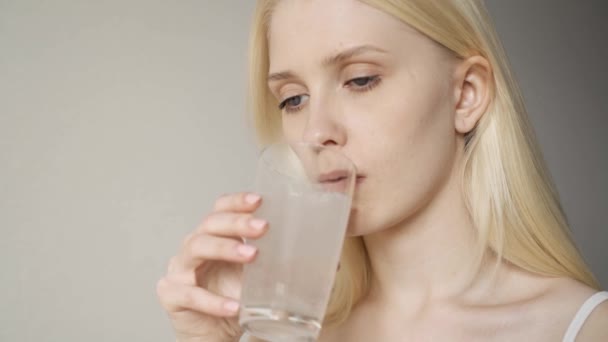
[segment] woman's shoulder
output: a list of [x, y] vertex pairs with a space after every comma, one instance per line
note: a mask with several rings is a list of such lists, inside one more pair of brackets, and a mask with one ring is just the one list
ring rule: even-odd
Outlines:
[[567, 329], [577, 332], [576, 341], [608, 341], [608, 300], [603, 299], [608, 297], [608, 293], [601, 294], [597, 295], [600, 291], [580, 282], [570, 278], [554, 278], [548, 281], [549, 285], [543, 299], [550, 304], [547, 305], [567, 323]]
[[[562, 340], [573, 320], [586, 301], [600, 291], [571, 278], [563, 277], [549, 277], [529, 272], [512, 266], [498, 282], [493, 295], [481, 301], [481, 306], [490, 308], [489, 313], [494, 312], [506, 322], [505, 334], [509, 336], [506, 340], [515, 340], [523, 338], [528, 340], [545, 341], [551, 341]], [[576, 341], [597, 341], [599, 334], [606, 334], [608, 304], [605, 302], [596, 308], [586, 321]], [[589, 333], [595, 340], [586, 337]]]
[[608, 341], [608, 300], [605, 300], [593, 310], [585, 321], [578, 335], [577, 341]]
[[545, 294], [548, 299], [558, 302], [566, 301], [575, 305], [580, 302], [581, 304], [588, 298], [599, 291], [583, 283], [571, 278], [563, 277], [557, 277], [555, 278], [545, 278], [546, 289]]
[[[450, 315], [459, 318], [458, 322], [460, 331], [494, 331], [495, 335], [485, 340], [523, 340], [546, 341], [561, 341], [577, 313], [581, 308], [598, 290], [570, 278], [555, 278], [536, 275], [524, 272], [516, 272], [507, 278], [490, 298], [474, 303], [467, 301], [465, 305], [461, 305], [457, 315]], [[596, 307], [585, 321], [575, 341], [608, 341], [608, 300]], [[353, 336], [351, 329], [357, 330], [361, 322], [369, 320], [364, 317], [355, 320], [351, 319], [338, 329], [323, 329], [320, 341], [345, 341], [344, 336]], [[481, 338], [475, 334], [472, 338], [460, 340], [473, 340]]]

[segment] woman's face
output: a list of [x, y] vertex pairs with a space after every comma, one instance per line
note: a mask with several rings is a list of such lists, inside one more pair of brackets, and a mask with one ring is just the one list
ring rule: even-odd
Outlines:
[[349, 231], [350, 235], [364, 235], [392, 227], [406, 220], [427, 204], [450, 175], [458, 150], [459, 137], [455, 129], [454, 118], [455, 99], [452, 78], [455, 59], [448, 51], [402, 22], [387, 14], [355, 0], [281, 0], [274, 10], [269, 27], [269, 45], [270, 67], [268, 86], [282, 107], [283, 134], [290, 141], [301, 140], [335, 146], [355, 163], [359, 176]]

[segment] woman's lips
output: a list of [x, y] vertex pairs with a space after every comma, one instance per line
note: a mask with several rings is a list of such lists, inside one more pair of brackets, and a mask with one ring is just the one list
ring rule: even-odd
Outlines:
[[[318, 178], [318, 182], [321, 183], [334, 183], [343, 181], [347, 179], [349, 175], [348, 171], [338, 170], [334, 171], [320, 175]], [[356, 175], [356, 182], [357, 184], [363, 181], [365, 177], [366, 176], [360, 175]]]
[[320, 175], [318, 179], [319, 182], [324, 184], [329, 183], [334, 183], [347, 179], [349, 175], [350, 175], [348, 171], [344, 170], [336, 170], [334, 171], [328, 172]]
[[[318, 182], [327, 190], [332, 191], [344, 191], [350, 182], [348, 182], [349, 173], [346, 171], [334, 171], [327, 173], [323, 174], [318, 178]], [[354, 187], [358, 187], [364, 180], [366, 176], [360, 175], [356, 175]]]

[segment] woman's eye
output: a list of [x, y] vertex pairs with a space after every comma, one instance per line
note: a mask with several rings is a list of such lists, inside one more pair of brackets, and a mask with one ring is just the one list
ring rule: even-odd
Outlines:
[[290, 97], [281, 102], [279, 106], [279, 109], [284, 110], [287, 112], [295, 112], [301, 109], [301, 106], [304, 101], [304, 97], [307, 97], [307, 95], [300, 95], [296, 96]]
[[361, 78], [357, 78], [352, 80], [352, 82], [358, 86], [364, 86], [368, 84], [371, 80], [371, 77], [363, 77]]
[[378, 84], [380, 80], [379, 76], [368, 76], [366, 77], [360, 77], [349, 80], [345, 85], [352, 88], [357, 91], [362, 90], [369, 90]]

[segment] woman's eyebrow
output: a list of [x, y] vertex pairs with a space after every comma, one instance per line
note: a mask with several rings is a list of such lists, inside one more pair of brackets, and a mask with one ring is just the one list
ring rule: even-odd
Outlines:
[[[377, 47], [370, 45], [362, 45], [350, 48], [335, 55], [323, 59], [322, 64], [324, 66], [330, 66], [340, 64], [358, 55], [370, 52], [387, 53], [387, 51]], [[266, 81], [270, 82], [297, 78], [292, 72], [288, 71], [281, 71], [283, 72], [270, 73]]]
[[370, 45], [360, 45], [362, 46], [357, 46], [350, 48], [335, 55], [330, 57], [325, 58], [322, 63], [323, 66], [330, 66], [342, 63], [349, 59], [362, 54], [369, 52], [378, 52], [383, 54], [388, 53], [387, 51], [377, 47]]
[[292, 72], [288, 71], [282, 71], [284, 72], [279, 72], [270, 74], [267, 79], [268, 82], [278, 81], [283, 80], [296, 78], [294, 74]]

